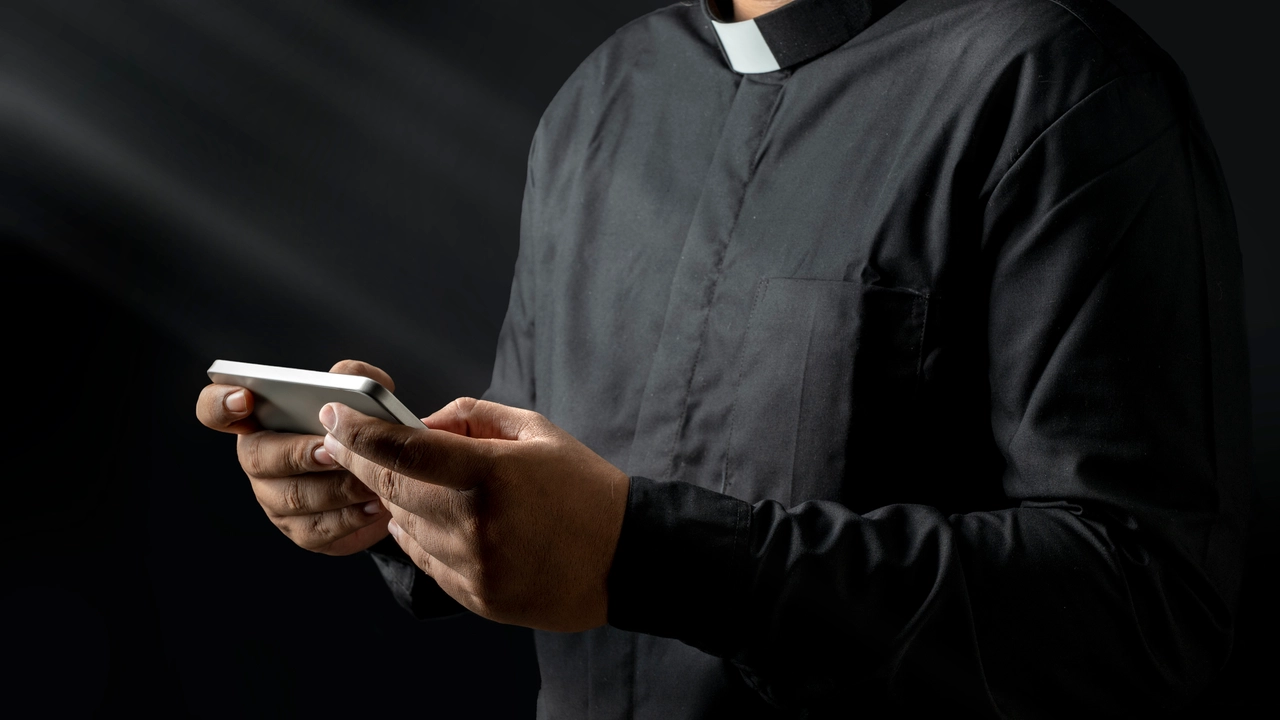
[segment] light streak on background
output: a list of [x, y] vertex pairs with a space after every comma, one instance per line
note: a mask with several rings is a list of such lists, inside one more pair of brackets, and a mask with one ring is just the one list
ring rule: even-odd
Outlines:
[[[418, 625], [394, 607], [366, 558], [328, 559], [298, 551], [262, 517], [236, 465], [231, 442], [195, 426], [191, 406], [214, 357], [323, 369], [344, 356], [371, 360], [396, 376], [399, 396], [424, 415], [453, 397], [485, 390], [514, 261], [526, 156], [541, 110], [578, 63], [623, 22], [667, 3], [658, 0], [451, 0], [340, 2], [329, 0], [0, 0], [0, 224], [11, 452], [0, 613], [12, 627], [3, 647], [28, 670], [17, 691], [66, 709], [157, 707], [199, 716], [382, 713], [528, 715], [538, 681], [526, 632], [472, 619]], [[1252, 349], [1260, 510], [1252, 567], [1274, 567], [1280, 449], [1280, 249], [1268, 219], [1280, 185], [1275, 133], [1263, 104], [1274, 94], [1265, 3], [1118, 0], [1184, 67], [1223, 161], [1241, 229]], [[1211, 702], [1224, 703], [1264, 684], [1248, 653], [1276, 640], [1275, 597], [1246, 587], [1241, 661]]]

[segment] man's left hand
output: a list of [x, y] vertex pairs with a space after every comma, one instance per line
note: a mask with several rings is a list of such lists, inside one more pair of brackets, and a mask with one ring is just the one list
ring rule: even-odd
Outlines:
[[390, 532], [403, 550], [453, 598], [476, 613], [496, 621], [555, 631], [580, 631], [605, 624], [607, 613], [607, 578], [623, 520], [629, 486], [629, 477], [538, 413], [464, 397], [423, 420], [430, 430], [415, 429], [371, 418], [336, 402], [325, 406], [319, 418], [329, 432], [323, 443], [331, 456], [379, 495], [391, 511]]

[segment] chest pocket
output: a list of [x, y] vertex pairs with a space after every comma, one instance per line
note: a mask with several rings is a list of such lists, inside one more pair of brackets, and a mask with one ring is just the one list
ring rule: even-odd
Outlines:
[[902, 448], [909, 432], [911, 408], [918, 390], [923, 332], [928, 309], [928, 296], [913, 291], [867, 286], [860, 282], [781, 278], [763, 279], [757, 290], [738, 364], [739, 378], [732, 412], [724, 473], [724, 492], [753, 502], [770, 498], [790, 507], [809, 500], [831, 500], [849, 503], [851, 493], [856, 493], [853, 468], [873, 468]]

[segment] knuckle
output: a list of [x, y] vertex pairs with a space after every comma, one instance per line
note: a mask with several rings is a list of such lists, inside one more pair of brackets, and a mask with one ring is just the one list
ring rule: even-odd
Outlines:
[[390, 468], [398, 473], [403, 473], [405, 469], [415, 467], [421, 460], [421, 454], [411, 442], [409, 436], [404, 435], [395, 439], [393, 449], [394, 459]]
[[484, 522], [483, 518], [486, 512], [485, 503], [480, 493], [473, 491], [455, 491], [449, 493], [447, 506], [450, 518], [454, 520], [468, 521], [473, 523], [476, 536], [479, 535], [480, 525]]
[[411, 555], [415, 562], [427, 575], [435, 579], [439, 571], [438, 561], [426, 551], [414, 550]]
[[420, 517], [410, 512], [402, 514], [393, 514], [393, 519], [409, 537], [421, 544], [424, 535]]
[[400, 476], [392, 470], [381, 466], [375, 465], [372, 477], [374, 484], [378, 489], [378, 494], [395, 502], [401, 495], [400, 491], [402, 485]]
[[327, 544], [333, 540], [335, 535], [334, 530], [328, 516], [330, 513], [316, 513], [308, 516], [308, 535], [314, 546]]
[[326, 552], [339, 540], [351, 534], [362, 527], [359, 509], [346, 507], [339, 510], [316, 514], [312, 530], [313, 538], [317, 545], [317, 551]]
[[551, 424], [543, 415], [533, 411], [522, 411], [515, 420], [515, 436], [523, 438], [530, 438], [542, 436], [548, 432]]
[[301, 548], [312, 551], [319, 551], [331, 543], [331, 539], [318, 529], [322, 526], [322, 518], [318, 517], [320, 514], [292, 518], [291, 525], [293, 529], [290, 539]]
[[288, 516], [278, 516], [271, 518], [274, 525], [287, 537], [296, 544], [301, 545], [303, 538], [300, 537], [299, 529], [292, 518]]
[[252, 477], [261, 477], [263, 469], [262, 446], [262, 436], [258, 432], [250, 435], [243, 436], [238, 447], [238, 453], [241, 465], [248, 476]]
[[311, 469], [311, 465], [314, 449], [314, 442], [308, 439], [299, 438], [297, 442], [292, 443], [286, 455], [289, 468], [293, 473], [302, 473], [307, 472]]
[[301, 481], [296, 479], [290, 479], [285, 484], [282, 493], [282, 500], [284, 504], [290, 511], [299, 512], [303, 512], [308, 508], [308, 504], [306, 500], [306, 494]]
[[355, 486], [361, 484], [353, 476], [343, 475], [325, 483], [325, 499], [332, 506], [343, 506], [359, 501], [358, 490]]
[[480, 401], [474, 398], [465, 396], [454, 399], [453, 404], [459, 417], [466, 419], [476, 410], [477, 406]]

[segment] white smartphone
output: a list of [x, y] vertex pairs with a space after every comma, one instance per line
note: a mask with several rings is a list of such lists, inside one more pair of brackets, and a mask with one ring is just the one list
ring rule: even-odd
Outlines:
[[306, 370], [223, 360], [216, 360], [208, 370], [208, 376], [215, 383], [245, 387], [254, 394], [254, 414], [263, 428], [276, 431], [321, 435], [327, 434], [318, 417], [319, 410], [328, 402], [340, 402], [366, 415], [416, 428], [426, 429], [418, 417], [411, 412], [388, 390], [376, 381], [360, 376]]

